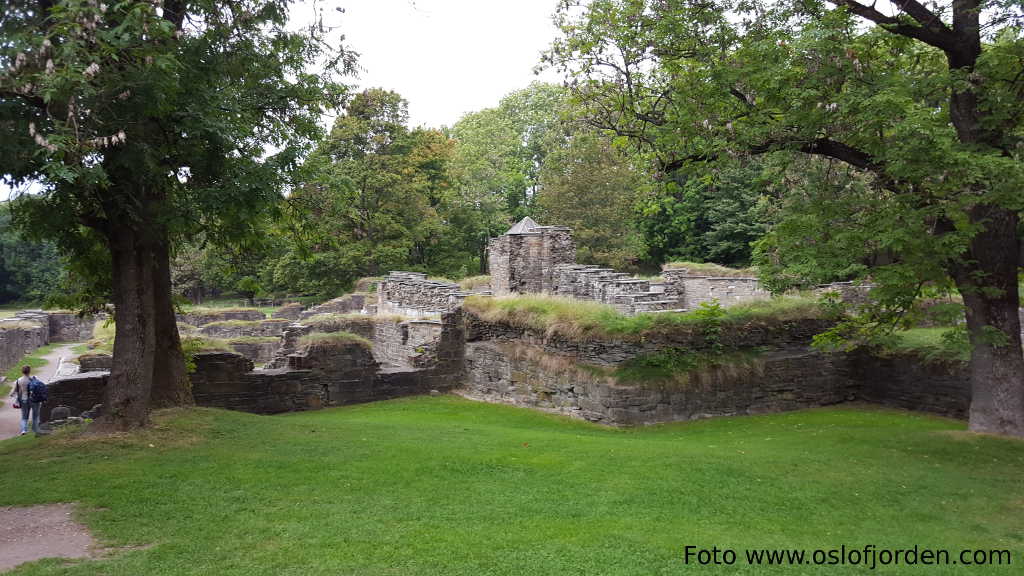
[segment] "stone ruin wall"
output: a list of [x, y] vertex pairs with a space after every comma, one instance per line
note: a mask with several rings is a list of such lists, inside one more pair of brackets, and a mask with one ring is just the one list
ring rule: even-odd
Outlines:
[[434, 316], [454, 310], [461, 307], [462, 302], [469, 293], [462, 291], [458, 285], [450, 282], [429, 279], [425, 273], [392, 271], [379, 283], [377, 294], [377, 313], [382, 314], [396, 314], [413, 317], [426, 316]]
[[204, 336], [226, 339], [252, 337], [280, 337], [291, 321], [281, 318], [237, 322], [231, 321], [218, 321], [203, 325], [198, 328], [198, 333]]
[[301, 320], [321, 314], [373, 314], [377, 313], [376, 304], [376, 296], [370, 293], [354, 292], [328, 301], [300, 312], [295, 320]]
[[9, 322], [0, 324], [0, 373], [5, 372], [16, 365], [22, 359], [25, 354], [33, 351], [37, 348], [46, 344], [48, 340], [48, 330], [40, 325], [32, 325], [28, 323], [20, 323]]
[[481, 320], [470, 315], [466, 317], [467, 336], [464, 384], [455, 392], [468, 398], [534, 408], [612, 425], [640, 425], [718, 416], [787, 411], [857, 401], [964, 418], [971, 398], [966, 366], [926, 362], [916, 357], [880, 358], [860, 353], [823, 353], [810, 347], [811, 336], [826, 328], [821, 320], [810, 320], [762, 330], [724, 332], [723, 343], [730, 349], [750, 352], [750, 361], [695, 372], [687, 383], [641, 384], [617, 381], [612, 372], [616, 366], [632, 358], [671, 348], [699, 350], [706, 346], [698, 336], [680, 334], [646, 340], [606, 340], [572, 341]]
[[[628, 315], [653, 312], [694, 310], [702, 304], [714, 301], [725, 307], [747, 302], [769, 298], [770, 294], [755, 277], [718, 277], [696, 274], [682, 268], [662, 270], [662, 281], [653, 282], [608, 268], [575, 263], [575, 247], [570, 229], [565, 227], [540, 226], [527, 217], [503, 235], [488, 241], [488, 261], [494, 295], [543, 293], [605, 303]], [[868, 287], [845, 283], [837, 283], [817, 288], [817, 292], [837, 291], [845, 301], [857, 303], [866, 300]]]
[[495, 295], [504, 295], [514, 293], [537, 293], [554, 291], [556, 280], [556, 266], [575, 263], [576, 251], [570, 228], [551, 226], [536, 226], [525, 232], [504, 235], [493, 239], [488, 244], [488, 261], [492, 289]]
[[[398, 350], [375, 351], [358, 342], [326, 343], [298, 346], [297, 342], [302, 333], [298, 324], [290, 327], [284, 338], [292, 335], [296, 343], [293, 350], [274, 359], [284, 359], [272, 368], [255, 370], [252, 361], [238, 354], [219, 352], [197, 354], [195, 358], [196, 370], [190, 376], [197, 405], [265, 414], [318, 409], [325, 407], [367, 402], [437, 391], [448, 391], [460, 382], [463, 370], [465, 338], [461, 312], [456, 311], [432, 323], [414, 322], [408, 342], [418, 342], [417, 350], [411, 359]], [[73, 417], [102, 403], [109, 372], [91, 371], [56, 380], [50, 384], [51, 401], [44, 410], [44, 420], [53, 408], [60, 405], [67, 406]], [[404, 365], [390, 365], [379, 360], [376, 354], [383, 354], [385, 360], [402, 361]]]
[[93, 328], [98, 318], [91, 316], [80, 317], [76, 314], [68, 312], [50, 312], [39, 310], [24, 310], [12, 317], [0, 320], [0, 373], [4, 372], [17, 364], [26, 354], [52, 342], [82, 342], [92, 338]]

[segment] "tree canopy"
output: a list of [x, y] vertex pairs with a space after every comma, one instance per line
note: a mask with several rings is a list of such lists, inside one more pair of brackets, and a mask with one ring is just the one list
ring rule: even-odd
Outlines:
[[[119, 2], [26, 0], [7, 2], [0, 28], [0, 149], [5, 180], [14, 186], [35, 181], [43, 190], [19, 203], [16, 215], [24, 227], [45, 232], [64, 253], [90, 262], [99, 245], [109, 254], [109, 267], [93, 267], [97, 287], [109, 289], [117, 314], [114, 362], [108, 389], [107, 422], [118, 429], [146, 423], [149, 406], [191, 402], [171, 299], [170, 256], [181, 241], [201, 231], [210, 240], [229, 242], [251, 235], [259, 215], [274, 208], [311, 139], [319, 134], [319, 119], [326, 109], [340, 103], [346, 88], [337, 79], [353, 64], [353, 54], [329, 46], [320, 23], [299, 31], [288, 28], [288, 0], [179, 0]], [[322, 63], [323, 71], [312, 75], [306, 68], [310, 62]]]
[[[572, 93], [594, 125], [619, 134], [654, 156], [665, 175], [684, 169], [712, 170], [719, 163], [760, 156], [795, 159], [806, 154], [856, 170], [849, 182], [861, 201], [843, 198], [816, 212], [789, 211], [806, 223], [775, 229], [776, 246], [797, 244], [786, 234], [819, 234], [818, 245], [849, 242], [857, 233], [844, 218], [854, 219], [874, 234], [867, 244], [874, 257], [857, 250], [865, 266], [847, 271], [878, 283], [879, 318], [887, 321], [914, 302], [926, 286], [952, 286], [964, 298], [972, 347], [972, 429], [1024, 435], [1024, 359], [1021, 350], [1017, 277], [1020, 254], [1019, 212], [1024, 208], [1021, 117], [1024, 113], [1024, 44], [1021, 6], [1016, 2], [957, 0], [926, 5], [913, 1], [894, 2], [884, 9], [852, 0], [825, 2], [662, 2], [651, 0], [596, 0], [586, 3], [562, 1], [556, 18], [562, 34], [545, 57], [547, 64], [570, 74]], [[807, 176], [828, 184], [818, 195], [846, 191], [836, 181]], [[808, 258], [832, 259], [835, 249], [800, 252]]]

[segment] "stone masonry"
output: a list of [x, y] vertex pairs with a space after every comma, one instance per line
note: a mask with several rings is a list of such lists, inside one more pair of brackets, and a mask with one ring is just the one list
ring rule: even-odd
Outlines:
[[[610, 269], [575, 262], [575, 247], [570, 228], [554, 226], [541, 226], [527, 216], [503, 235], [490, 241], [488, 245], [488, 258], [494, 295], [541, 293], [606, 303], [625, 315], [656, 312], [693, 310], [704, 303], [716, 302], [725, 307], [751, 301], [765, 299], [771, 296], [755, 277], [717, 277], [692, 273], [684, 268], [665, 268], [662, 273], [662, 281], [654, 282]], [[845, 283], [819, 287], [819, 292], [834, 290], [844, 298], [864, 300], [867, 288]]]
[[429, 279], [425, 273], [393, 271], [378, 284], [377, 313], [386, 314], [398, 314], [408, 316], [430, 316], [449, 312], [460, 307], [468, 293], [462, 291], [458, 285], [450, 282]]
[[514, 293], [532, 293], [555, 292], [555, 266], [574, 263], [576, 252], [570, 228], [554, 226], [539, 226], [528, 216], [511, 228], [506, 234], [491, 240], [488, 245], [488, 261], [494, 295], [504, 295]]

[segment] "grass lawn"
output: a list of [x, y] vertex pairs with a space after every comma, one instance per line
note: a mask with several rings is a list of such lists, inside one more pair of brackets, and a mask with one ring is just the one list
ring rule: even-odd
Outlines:
[[106, 545], [142, 547], [73, 566], [50, 559], [14, 571], [19, 575], [471, 575], [868, 574], [866, 567], [834, 566], [764, 567], [683, 565], [683, 546], [818, 548], [873, 545], [895, 547], [1013, 549], [1012, 567], [889, 567], [878, 574], [1021, 574], [1024, 546], [1024, 442], [966, 435], [960, 422], [920, 415], [863, 408], [835, 408], [766, 416], [727, 418], [630, 430], [615, 430], [517, 408], [476, 403], [452, 397], [425, 397], [270, 417], [203, 409], [164, 414], [157, 429], [122, 439], [76, 439], [65, 434], [0, 441], [0, 506], [78, 501], [84, 520]]

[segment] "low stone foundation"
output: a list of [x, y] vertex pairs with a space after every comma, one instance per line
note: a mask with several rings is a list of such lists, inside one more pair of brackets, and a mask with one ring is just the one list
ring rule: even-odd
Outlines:
[[376, 313], [376, 295], [367, 293], [355, 292], [328, 301], [303, 311], [299, 315], [299, 320], [305, 319], [320, 314], [344, 314], [357, 313], [372, 314]]
[[195, 311], [177, 315], [177, 322], [196, 327], [200, 327], [215, 322], [229, 321], [233, 320], [238, 321], [257, 321], [266, 319], [265, 314], [254, 308], [239, 308], [237, 309], [209, 310]]
[[74, 313], [66, 312], [54, 312], [48, 313], [49, 319], [49, 342], [83, 342], [92, 339], [94, 326], [97, 320], [94, 316], [80, 316]]
[[423, 273], [392, 271], [378, 284], [377, 312], [384, 314], [396, 314], [413, 317], [439, 315], [458, 309], [468, 293], [461, 290], [457, 284], [429, 279]]
[[0, 369], [4, 372], [17, 364], [25, 354], [47, 343], [48, 329], [38, 323], [19, 320], [18, 321], [0, 322]]
[[272, 313], [272, 318], [281, 318], [294, 321], [299, 319], [304, 309], [303, 305], [299, 303], [289, 303], [281, 306]]
[[901, 355], [883, 358], [859, 354], [851, 357], [852, 373], [859, 385], [858, 399], [868, 402], [902, 409], [927, 412], [962, 419], [967, 419], [971, 400], [971, 390], [969, 382], [969, 371], [965, 365], [947, 362], [926, 362], [912, 355]]
[[232, 338], [280, 336], [291, 321], [281, 318], [276, 319], [264, 319], [252, 321], [242, 321], [232, 320], [212, 322], [201, 326], [198, 331], [202, 335], [211, 337], [228, 339]]
[[280, 338], [268, 338], [264, 339], [258, 338], [246, 338], [238, 340], [229, 341], [228, 344], [233, 351], [243, 356], [258, 365], [264, 365], [273, 359], [280, 346]]
[[618, 381], [607, 368], [587, 367], [568, 357], [551, 354], [536, 347], [510, 343], [472, 342], [467, 345], [465, 384], [456, 392], [468, 398], [546, 410], [609, 425], [621, 426], [650, 424], [722, 416], [788, 411], [858, 401], [963, 418], [971, 399], [966, 372], [958, 367], [926, 364], [916, 358], [886, 359], [859, 355], [825, 354], [802, 346], [764, 352], [749, 365], [694, 371], [686, 382], [630, 384]]
[[49, 400], [42, 405], [41, 420], [45, 422], [50, 420], [50, 415], [53, 409], [58, 406], [67, 406], [70, 410], [70, 416], [77, 416], [83, 412], [89, 410], [94, 406], [105, 402], [105, 395], [109, 372], [105, 371], [88, 371], [54, 380], [48, 383], [48, 392]]
[[108, 354], [98, 353], [87, 353], [78, 357], [79, 365], [82, 373], [83, 372], [110, 371], [112, 364], [112, 356]]

